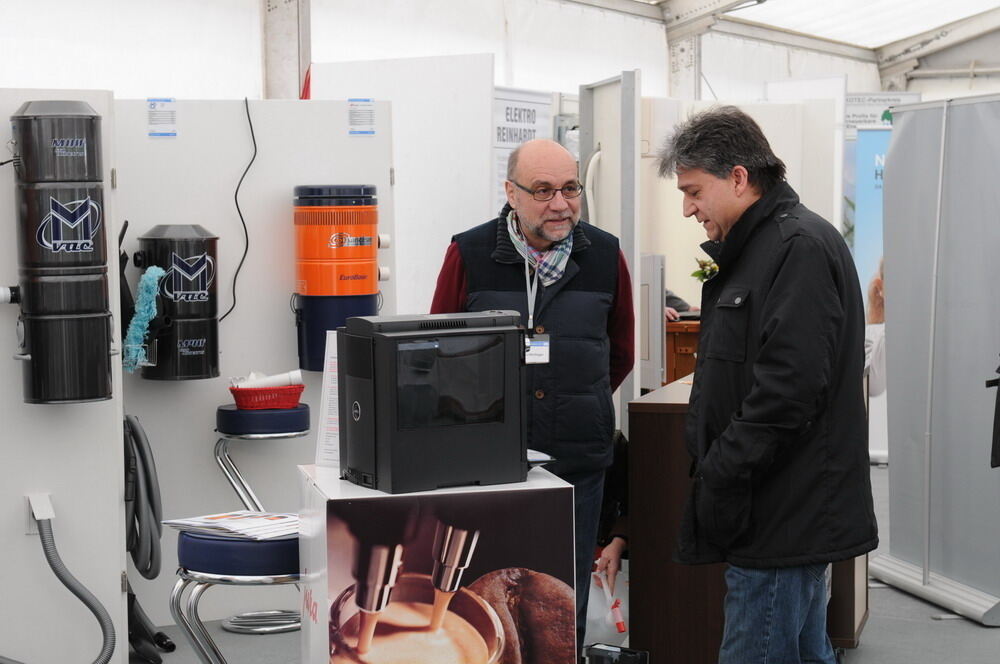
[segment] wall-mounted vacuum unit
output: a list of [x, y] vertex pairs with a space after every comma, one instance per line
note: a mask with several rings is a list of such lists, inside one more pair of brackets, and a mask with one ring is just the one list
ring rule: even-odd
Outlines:
[[88, 104], [78, 101], [28, 101], [11, 117], [18, 217], [19, 289], [8, 289], [8, 300], [20, 303], [21, 313], [18, 324], [19, 351], [14, 357], [22, 361], [25, 403], [66, 403], [105, 400], [111, 398], [111, 316], [109, 304], [101, 148], [101, 118]]
[[147, 354], [149, 363], [140, 370], [143, 378], [158, 380], [178, 380], [212, 378], [219, 376], [218, 355], [218, 303], [216, 283], [218, 237], [199, 225], [158, 225], [139, 238], [140, 250], [133, 255], [133, 263], [141, 269], [156, 265], [166, 271], [159, 283], [158, 300], [160, 308], [157, 317], [150, 323], [150, 346]]
[[376, 187], [372, 185], [304, 185], [295, 187], [294, 221], [296, 230], [297, 262], [297, 288], [293, 298], [298, 334], [298, 351], [301, 370], [323, 371], [326, 332], [342, 326], [348, 317], [374, 315], [378, 309], [380, 269], [376, 260], [379, 244]]

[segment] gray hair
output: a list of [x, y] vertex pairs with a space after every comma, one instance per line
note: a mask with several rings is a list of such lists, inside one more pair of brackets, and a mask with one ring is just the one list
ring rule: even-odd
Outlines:
[[785, 179], [785, 165], [774, 153], [758, 124], [748, 115], [734, 106], [719, 106], [696, 114], [678, 126], [659, 153], [659, 175], [666, 178], [680, 169], [698, 168], [718, 178], [727, 178], [735, 166], [742, 165], [748, 172], [750, 185], [763, 195]]

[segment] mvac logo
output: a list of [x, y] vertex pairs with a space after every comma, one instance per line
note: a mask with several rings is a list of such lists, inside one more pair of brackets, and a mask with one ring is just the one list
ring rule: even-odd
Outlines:
[[205, 253], [193, 257], [183, 258], [172, 252], [171, 257], [171, 264], [160, 282], [160, 294], [176, 302], [204, 302], [209, 300], [208, 287], [212, 284], [215, 274], [215, 268], [213, 259]]
[[78, 253], [91, 252], [95, 249], [93, 240], [101, 225], [101, 207], [88, 196], [87, 199], [72, 201], [64, 205], [50, 196], [50, 211], [43, 219], [36, 233], [36, 240], [39, 245], [56, 253]]

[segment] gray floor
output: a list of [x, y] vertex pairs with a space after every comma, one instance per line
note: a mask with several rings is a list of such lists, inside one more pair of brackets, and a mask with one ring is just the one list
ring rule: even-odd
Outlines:
[[[879, 583], [874, 583], [870, 593], [870, 615], [858, 649], [846, 652], [844, 664], [938, 664], [942, 662], [953, 662], [957, 664], [997, 664], [1000, 660], [1000, 628], [988, 628], [946, 612], [940, 608]], [[300, 660], [300, 633], [263, 636], [241, 635], [224, 632], [217, 623], [209, 623], [209, 628], [220, 649], [232, 664], [298, 664]], [[881, 550], [888, 549], [888, 470], [884, 467], [872, 467], [872, 482], [880, 528]], [[178, 644], [175, 652], [163, 655], [164, 664], [198, 664], [197, 656], [175, 627], [169, 626], [163, 630]], [[132, 658], [131, 663], [141, 664], [140, 660]]]

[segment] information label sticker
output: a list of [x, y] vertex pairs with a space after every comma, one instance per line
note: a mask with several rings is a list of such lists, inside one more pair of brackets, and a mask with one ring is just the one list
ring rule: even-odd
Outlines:
[[374, 136], [376, 133], [375, 102], [374, 98], [353, 98], [348, 100], [348, 133], [352, 136]]
[[176, 100], [172, 98], [147, 98], [147, 136], [157, 138], [177, 138], [177, 117]]
[[526, 337], [526, 349], [525, 360], [526, 364], [545, 364], [549, 363], [550, 351], [550, 339], [549, 335], [540, 334], [530, 337]]

